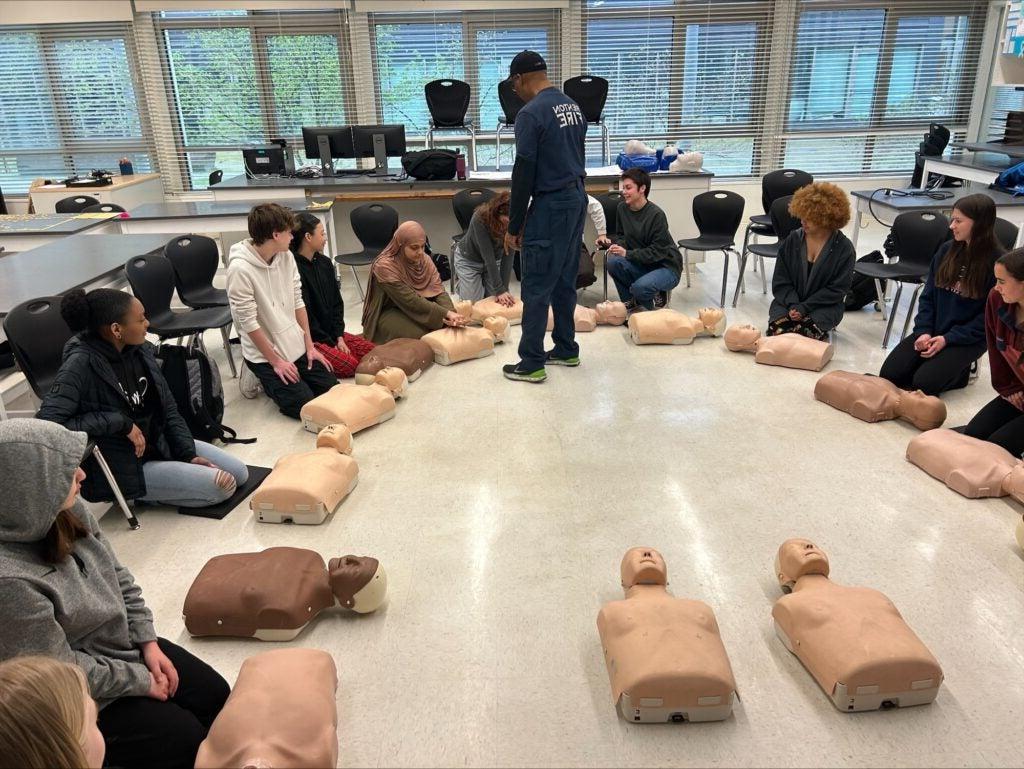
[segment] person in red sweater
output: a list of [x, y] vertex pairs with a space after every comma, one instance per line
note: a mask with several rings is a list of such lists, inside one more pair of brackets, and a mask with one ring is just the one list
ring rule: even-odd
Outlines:
[[994, 269], [996, 284], [988, 298], [985, 313], [985, 326], [992, 385], [998, 395], [978, 412], [963, 431], [969, 436], [996, 443], [1018, 458], [1024, 454], [1024, 248], [1017, 248], [997, 259]]

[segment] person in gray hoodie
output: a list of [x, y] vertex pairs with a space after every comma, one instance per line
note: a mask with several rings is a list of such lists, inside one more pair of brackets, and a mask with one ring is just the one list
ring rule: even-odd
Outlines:
[[228, 685], [216, 671], [180, 647], [156, 635], [153, 618], [131, 573], [119, 562], [98, 523], [77, 496], [85, 473], [79, 468], [88, 448], [88, 436], [42, 419], [15, 419], [0, 422], [0, 475], [5, 487], [0, 499], [0, 606], [4, 607], [0, 629], [0, 660], [26, 655], [45, 655], [80, 666], [85, 674], [91, 695], [100, 707], [99, 726], [106, 744], [106, 764], [121, 767], [193, 767], [199, 746], [230, 693]]

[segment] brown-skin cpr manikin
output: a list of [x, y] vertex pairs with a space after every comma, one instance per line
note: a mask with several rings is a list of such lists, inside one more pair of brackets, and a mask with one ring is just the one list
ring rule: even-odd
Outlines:
[[779, 547], [774, 571], [783, 589], [793, 591], [778, 600], [772, 611], [776, 633], [787, 648], [796, 655], [840, 711], [860, 711], [895, 706], [902, 707], [930, 703], [936, 696], [944, 676], [938, 662], [910, 628], [890, 600], [877, 590], [835, 584], [829, 578], [829, 563], [826, 555], [811, 540], [790, 538]]
[[597, 623], [616, 705], [625, 720], [642, 722], [691, 721], [712, 721], [726, 719], [731, 712], [736, 688], [731, 668], [713, 611], [704, 602], [676, 598], [667, 592], [667, 568], [661, 553], [651, 548], [634, 547], [625, 553], [620, 567], [625, 599], [608, 603], [599, 612]]

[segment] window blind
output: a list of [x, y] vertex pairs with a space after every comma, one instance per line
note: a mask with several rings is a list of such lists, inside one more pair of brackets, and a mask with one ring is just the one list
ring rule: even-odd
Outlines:
[[129, 157], [138, 173], [152, 169], [152, 149], [142, 114], [131, 34], [126, 23], [92, 24], [0, 27], [0, 185], [6, 194], [25, 193], [35, 178], [65, 178], [75, 173], [86, 174], [97, 168], [116, 171], [120, 157]]

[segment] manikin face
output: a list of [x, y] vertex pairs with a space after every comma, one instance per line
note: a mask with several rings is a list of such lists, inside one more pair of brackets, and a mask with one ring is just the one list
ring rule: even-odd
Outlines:
[[80, 739], [89, 769], [100, 769], [103, 765], [103, 760], [105, 756], [105, 744], [103, 736], [98, 727], [97, 721], [98, 717], [98, 707], [88, 692], [83, 690], [83, 697], [84, 717], [82, 733]]
[[86, 473], [81, 468], [77, 468], [74, 474], [69, 492], [66, 498], [59, 509], [64, 510], [69, 510], [73, 505], [80, 491], [81, 482], [86, 477]]
[[780, 584], [784, 586], [792, 586], [800, 577], [810, 574], [818, 574], [826, 576], [829, 574], [829, 565], [827, 557], [812, 541], [797, 538], [788, 540], [781, 545], [778, 554], [776, 564], [776, 571]]
[[955, 240], [961, 242], [969, 242], [971, 237], [974, 221], [969, 218], [958, 209], [954, 208], [952, 212], [949, 228]]
[[401, 251], [403, 259], [410, 264], [415, 264], [421, 260], [425, 254], [425, 248], [426, 242], [425, 237], [418, 236], [411, 240], [406, 242], [403, 246]]
[[139, 345], [145, 342], [149, 323], [143, 305], [137, 298], [133, 298], [125, 315], [121, 322], [110, 325], [110, 333], [116, 339], [126, 345]]
[[620, 182], [620, 192], [622, 193], [624, 202], [629, 206], [642, 201], [646, 190], [641, 190], [632, 179], [622, 179]]
[[1018, 304], [1024, 301], [1024, 281], [1018, 280], [1011, 275], [1004, 265], [997, 263], [994, 267], [994, 272], [996, 280], [995, 290], [1000, 294], [1004, 301], [1009, 304]]
[[622, 585], [626, 588], [641, 584], [658, 585], [667, 585], [667, 567], [661, 554], [653, 548], [635, 547], [627, 551], [621, 563], [620, 570]]

